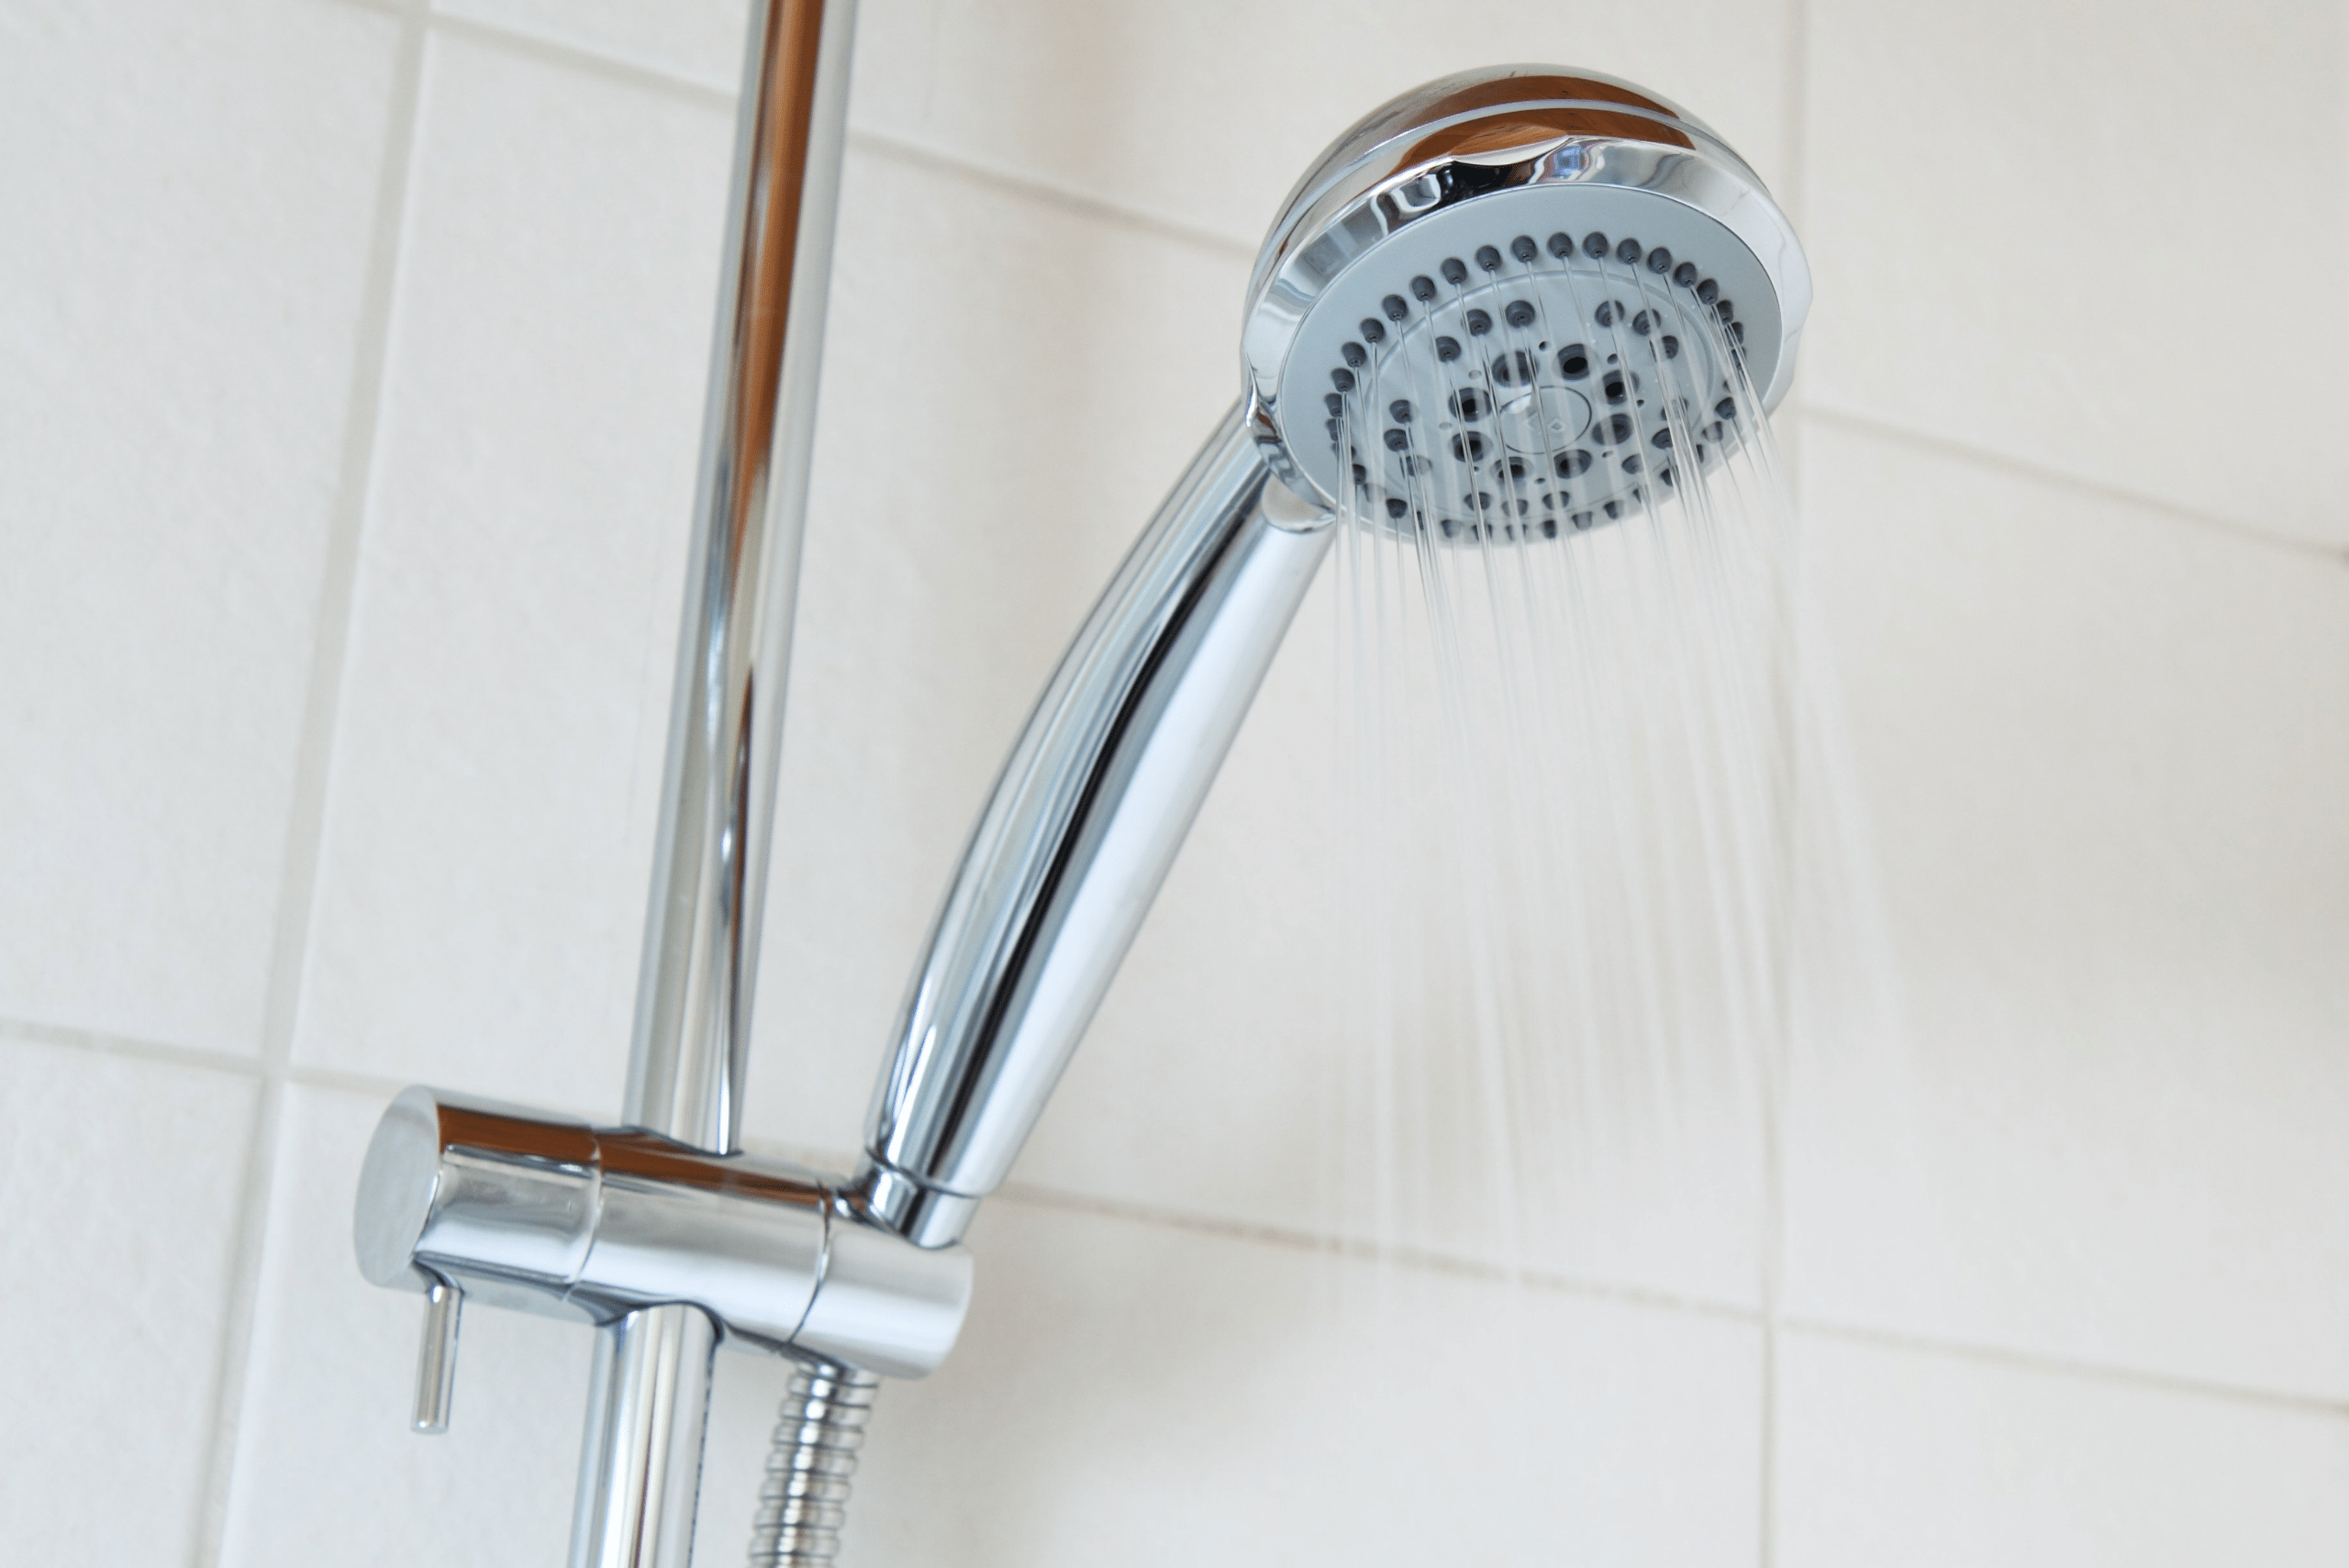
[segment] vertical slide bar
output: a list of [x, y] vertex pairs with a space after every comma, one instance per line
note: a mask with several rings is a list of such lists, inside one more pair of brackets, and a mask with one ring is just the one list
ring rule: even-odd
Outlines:
[[639, 1310], [597, 1332], [590, 1383], [588, 1432], [574, 1512], [573, 1561], [604, 1568], [684, 1568], [691, 1562], [701, 1462], [717, 1334], [712, 1319], [693, 1306], [666, 1306]]
[[720, 1153], [736, 1147], [763, 894], [845, 117], [853, 0], [757, 0], [740, 119], [729, 237], [729, 263], [721, 293], [663, 793], [624, 1118], [629, 1123]]
[[[791, 631], [846, 114], [854, 0], [752, 0], [719, 301], [662, 801], [623, 1120], [716, 1153], [738, 1148]], [[598, 1332], [572, 1551], [573, 1568], [683, 1568], [689, 1562], [715, 1328], [696, 1308], [646, 1308]]]

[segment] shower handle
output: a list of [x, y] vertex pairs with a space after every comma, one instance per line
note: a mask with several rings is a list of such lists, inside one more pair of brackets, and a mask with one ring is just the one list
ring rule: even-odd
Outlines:
[[1278, 477], [1286, 464], [1255, 405], [1245, 400], [1227, 416], [1145, 530], [1064, 656], [1006, 763], [967, 847], [910, 985], [867, 1120], [867, 1160], [851, 1200], [874, 1224], [931, 1248], [958, 1241], [981, 1199], [1002, 1183], [1123, 959], [1335, 535], [1335, 515]]

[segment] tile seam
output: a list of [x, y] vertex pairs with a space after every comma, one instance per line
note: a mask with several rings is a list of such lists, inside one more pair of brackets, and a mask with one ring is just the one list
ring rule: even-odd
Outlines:
[[[1991, 1364], [2043, 1375], [2349, 1420], [2349, 1400], [2289, 1393], [1955, 1339], [1879, 1329], [1781, 1312], [1776, 1321], [1782, 1334], [1894, 1350], [1912, 1354]], [[1050, 1212], [1079, 1214], [1286, 1251], [1365, 1259], [1375, 1253], [1371, 1245], [1289, 1228], [1088, 1195], [1051, 1186], [1014, 1181], [1006, 1184], [992, 1200]], [[1556, 1274], [1530, 1274], [1490, 1264], [1413, 1253], [1397, 1258], [1398, 1267], [1506, 1283], [1513, 1280], [1542, 1291], [1763, 1326], [1766, 1314], [1754, 1308]]]
[[[1252, 261], [1259, 247], [1255, 241], [1126, 206], [1073, 185], [948, 151], [894, 133], [853, 123], [847, 138], [851, 150], [1004, 191], [1030, 203], [1081, 219], [1142, 233], [1232, 259]], [[715, 106], [731, 107], [738, 91], [663, 67], [529, 29], [435, 9], [429, 19], [434, 29], [563, 67]]]
[[1815, 419], [1856, 433], [1926, 450], [1958, 462], [2148, 512], [2172, 521], [2216, 532], [2237, 540], [2334, 566], [2349, 566], [2349, 549], [2301, 539], [2182, 506], [2099, 480], [2038, 464], [1925, 430], [1802, 399], [1794, 411], [1805, 419]]
[[0, 1040], [12, 1039], [28, 1043], [47, 1045], [118, 1058], [195, 1070], [206, 1070], [252, 1080], [263, 1075], [259, 1057], [217, 1049], [190, 1046], [10, 1017], [0, 1017]]
[[435, 7], [429, 14], [429, 26], [438, 33], [489, 46], [550, 64], [730, 111], [740, 95], [737, 87], [718, 84], [664, 67], [546, 33]]
[[283, 1079], [287, 1085], [381, 1096], [388, 1099], [410, 1086], [412, 1080], [373, 1073], [362, 1071], [309, 1065], [289, 1065]]
[[[1778, 1556], [1779, 1423], [1785, 1274], [1787, 1106], [1791, 1095], [1792, 894], [1803, 782], [1791, 698], [1802, 680], [1790, 587], [1799, 570], [1803, 451], [1798, 429], [1782, 447], [1787, 517], [1783, 547], [1795, 557], [1779, 562], [1778, 662], [1782, 682], [1778, 701], [1785, 773], [1776, 830], [1784, 895], [1777, 912], [1776, 1018], [1770, 1046], [1775, 1060], [1764, 1065], [1768, 1092], [1762, 1110], [1765, 1120], [1762, 1303], [1760, 1329], [1754, 1560], [1759, 1568], [1775, 1568]], [[1783, 87], [1786, 185], [1779, 200], [1799, 235], [1809, 187], [1809, 9], [1808, 0], [1787, 0]]]
[[[1015, 1207], [1090, 1216], [1290, 1251], [1358, 1259], [1375, 1258], [1376, 1250], [1371, 1243], [1302, 1229], [1119, 1199], [1097, 1197], [1071, 1189], [1015, 1179], [1005, 1184], [988, 1201]], [[1397, 1265], [1412, 1271], [1525, 1283], [1539, 1290], [1653, 1306], [1668, 1310], [1750, 1323], [1759, 1317], [1753, 1307], [1548, 1272], [1517, 1270], [1420, 1250], [1404, 1250], [1393, 1254]], [[755, 1139], [749, 1143], [750, 1151], [819, 1170], [838, 1171], [854, 1164], [856, 1157], [835, 1149]]]
[[[317, 1064], [288, 1064], [281, 1081], [286, 1085], [390, 1099], [420, 1081], [410, 1075], [395, 1076], [363, 1070]], [[540, 1096], [529, 1099], [532, 1106], [548, 1115], [574, 1117], [579, 1119], [602, 1124], [613, 1120], [610, 1111], [574, 1101], [549, 1101]], [[499, 1097], [495, 1092], [451, 1088], [454, 1093], [485, 1093], [491, 1098]], [[444, 1082], [436, 1086], [452, 1087]]]
[[260, 1083], [233, 1243], [230, 1295], [217, 1359], [213, 1417], [194, 1560], [199, 1568], [214, 1568], [225, 1552], [239, 1433], [247, 1403], [270, 1206], [324, 832], [335, 732], [354, 610], [362, 533], [373, 475], [410, 185], [417, 150], [428, 36], [427, 17], [419, 6], [398, 17], [343, 432], [316, 604], [312, 647], [285, 836], [258, 1070]]
[[[2349, 1400], [2300, 1395], [1956, 1339], [1868, 1328], [1780, 1310], [1776, 1327], [1784, 1334], [2000, 1366], [2018, 1371], [2349, 1420]], [[1085, 1216], [1288, 1251], [1358, 1259], [1375, 1256], [1371, 1245], [1304, 1229], [1085, 1194], [1051, 1184], [1013, 1180], [989, 1200], [1014, 1207]], [[1554, 1273], [1529, 1275], [1491, 1264], [1413, 1252], [1395, 1259], [1398, 1267], [1504, 1283], [1513, 1279], [1547, 1292], [1760, 1326], [1765, 1314], [1753, 1307]], [[841, 1149], [758, 1138], [750, 1142], [751, 1152], [821, 1170], [841, 1171], [854, 1161]], [[360, 1082], [360, 1075], [296, 1069], [296, 1081], [317, 1077], [322, 1086], [384, 1087]]]
[[[1376, 1260], [1380, 1250], [1369, 1242], [1294, 1228], [1169, 1209], [1121, 1200], [1097, 1198], [1037, 1184], [1008, 1183], [995, 1196], [1014, 1206], [1107, 1218], [1284, 1251], [1361, 1261]], [[1547, 1271], [1523, 1270], [1416, 1249], [1396, 1249], [1386, 1254], [1393, 1264], [1409, 1272], [1515, 1284], [1543, 1293], [1650, 1308], [1751, 1325], [1760, 1322], [1755, 1308], [1632, 1285], [1619, 1284]]]
[[1082, 189], [941, 150], [893, 134], [852, 125], [848, 140], [851, 148], [906, 164], [1000, 189], [1039, 206], [1085, 220], [1146, 234], [1225, 257], [1252, 262], [1260, 248], [1255, 241], [1239, 239], [1212, 228], [1168, 218], [1116, 203]]
[[[2043, 1375], [2349, 1420], [2349, 1400], [2289, 1393], [1955, 1339], [1866, 1328], [1780, 1311], [1776, 1322], [1781, 1334], [1900, 1351], [1912, 1354], [1991, 1364]], [[989, 1201], [1049, 1212], [1081, 1215], [1290, 1251], [1364, 1260], [1375, 1255], [1369, 1244], [1291, 1228], [1090, 1195], [1041, 1184], [1008, 1182]], [[1474, 1261], [1410, 1252], [1396, 1259], [1398, 1267], [1503, 1283], [1514, 1280], [1537, 1290], [1762, 1327], [1766, 1316], [1757, 1308], [1559, 1274], [1516, 1272]], [[763, 1145], [759, 1151], [828, 1168], [838, 1164], [838, 1151]]]
[[1790, 1315], [1781, 1320], [1785, 1332], [1798, 1337], [1992, 1366], [2021, 1373], [2332, 1419], [2349, 1421], [2349, 1399], [2295, 1394], [1984, 1343], [1953, 1340]]

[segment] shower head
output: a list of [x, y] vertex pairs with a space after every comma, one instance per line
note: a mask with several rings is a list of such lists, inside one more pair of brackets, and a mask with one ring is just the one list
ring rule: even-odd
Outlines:
[[1807, 264], [1790, 225], [1753, 171], [1712, 129], [1666, 100], [1616, 78], [1558, 67], [1518, 65], [1453, 74], [1389, 102], [1341, 137], [1293, 190], [1262, 250], [1248, 291], [1242, 347], [1251, 425], [1271, 465], [1294, 489], [1370, 521], [1458, 537], [1486, 517], [1527, 515], [1553, 534], [1639, 507], [1652, 481], [1674, 484], [1675, 456], [1708, 465], [1736, 447], [1753, 402], [1772, 409], [1786, 393], [1811, 290]]
[[1267, 239], [1248, 291], [1242, 351], [1247, 391], [1145, 531], [1052, 676], [977, 823], [908, 989], [867, 1123], [866, 1162], [851, 1201], [864, 1219], [929, 1247], [953, 1241], [1008, 1172], [1119, 964], [1344, 515], [1419, 538], [1551, 537], [1642, 508], [1685, 462], [1701, 476], [1784, 395], [1810, 287], [1799, 246], [1753, 171], [1709, 128], [1662, 99], [1609, 77], [1547, 67], [1506, 67], [1449, 77], [1390, 103], [1341, 138], [1295, 190]]

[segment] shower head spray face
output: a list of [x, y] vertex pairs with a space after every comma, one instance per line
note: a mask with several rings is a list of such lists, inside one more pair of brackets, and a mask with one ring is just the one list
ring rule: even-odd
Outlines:
[[1786, 393], [1811, 285], [1793, 229], [1749, 166], [1709, 128], [1668, 102], [1611, 77], [1553, 67], [1514, 66], [1453, 75], [1393, 101], [1347, 133], [1298, 184], [1261, 252], [1250, 289], [1242, 349], [1252, 428], [1277, 473], [1347, 514], [1397, 531], [1443, 538], [1555, 537], [1644, 507], [1653, 486], [1675, 487], [1685, 466], [1715, 466]]

